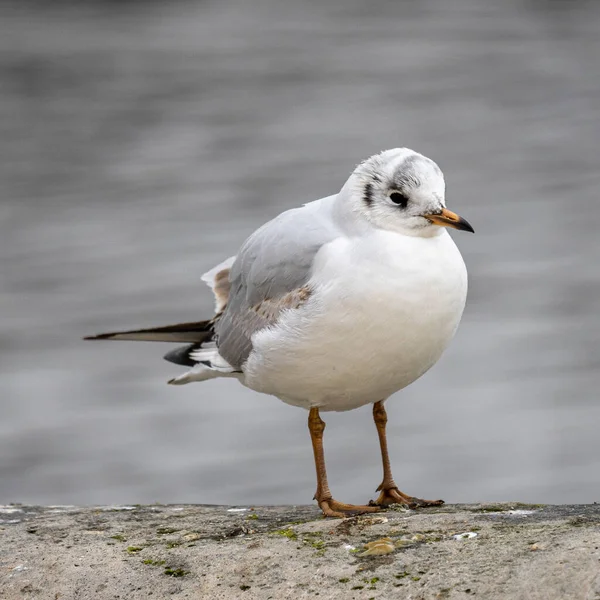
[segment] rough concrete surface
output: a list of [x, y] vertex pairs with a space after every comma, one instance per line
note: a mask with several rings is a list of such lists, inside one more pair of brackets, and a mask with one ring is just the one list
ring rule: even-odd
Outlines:
[[[452, 505], [419, 511], [393, 510], [339, 520], [322, 519], [316, 507], [239, 507], [178, 505], [94, 507], [43, 507], [12, 505], [0, 507], [0, 598], [5, 599], [144, 599], [148, 598], [281, 599], [291, 598], [354, 599], [404, 598], [416, 599], [567, 599], [600, 600], [600, 505], [560, 506], [512, 504]], [[382, 538], [390, 538], [375, 547], [386, 553], [373, 555], [364, 545]]]

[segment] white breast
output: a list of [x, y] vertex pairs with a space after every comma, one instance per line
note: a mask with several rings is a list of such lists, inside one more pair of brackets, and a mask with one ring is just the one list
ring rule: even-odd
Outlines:
[[460, 253], [446, 231], [432, 238], [410, 237], [378, 230], [369, 236], [339, 239], [322, 248], [315, 262], [314, 276], [309, 283], [315, 292], [303, 307], [285, 313], [276, 327], [258, 332], [253, 338], [253, 351], [245, 367], [245, 384], [253, 389], [277, 396], [287, 403], [306, 407], [317, 406], [324, 410], [347, 410], [383, 399], [417, 379], [437, 361], [455, 333], [464, 309], [467, 289], [466, 269]]

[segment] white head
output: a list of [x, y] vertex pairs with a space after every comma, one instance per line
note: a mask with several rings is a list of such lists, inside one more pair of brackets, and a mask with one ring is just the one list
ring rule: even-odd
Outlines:
[[437, 164], [430, 159], [407, 148], [396, 148], [372, 156], [360, 164], [351, 175], [340, 194], [345, 210], [349, 207], [352, 213], [365, 219], [376, 227], [415, 236], [429, 237], [441, 233], [439, 226], [446, 226], [473, 232], [473, 228], [463, 219], [445, 208], [445, 184], [443, 174]]

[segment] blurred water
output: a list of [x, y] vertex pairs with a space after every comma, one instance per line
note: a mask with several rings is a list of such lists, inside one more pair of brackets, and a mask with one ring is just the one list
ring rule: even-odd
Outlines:
[[[224, 0], [198, 3], [105, 3], [3, 6], [0, 22], [0, 180], [0, 280], [0, 502], [81, 503], [147, 502], [252, 503], [309, 503], [315, 484], [305, 413], [225, 380], [173, 389], [164, 384], [179, 368], [160, 360], [167, 345], [82, 343], [80, 336], [98, 331], [199, 319], [212, 315], [212, 296], [200, 281], [201, 273], [231, 254], [252, 230], [282, 210], [338, 190], [357, 161], [380, 149], [406, 144], [434, 158], [446, 172], [448, 205], [474, 223], [477, 235], [455, 235], [470, 270], [471, 286], [467, 310], [456, 340], [434, 371], [389, 401], [391, 452], [397, 480], [407, 492], [454, 501], [503, 500], [582, 502], [600, 501], [599, 270], [600, 8], [596, 2], [441, 0], [296, 2]], [[326, 449], [333, 492], [345, 501], [367, 501], [381, 477], [377, 441], [368, 407], [349, 413], [327, 415]]]

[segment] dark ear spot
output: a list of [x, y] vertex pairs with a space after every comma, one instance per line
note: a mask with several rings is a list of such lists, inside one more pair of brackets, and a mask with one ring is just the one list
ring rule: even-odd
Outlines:
[[369, 206], [373, 203], [373, 186], [370, 182], [365, 184], [363, 198], [364, 202]]

